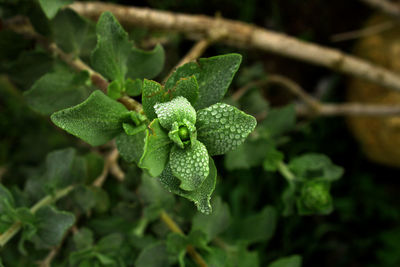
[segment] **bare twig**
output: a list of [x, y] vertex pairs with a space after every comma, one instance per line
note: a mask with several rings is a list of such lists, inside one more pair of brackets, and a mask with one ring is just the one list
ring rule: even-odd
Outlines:
[[[359, 103], [351, 103], [335, 104], [323, 103], [309, 94], [295, 82], [288, 78], [277, 74], [268, 75], [267, 79], [256, 81], [245, 86], [237, 90], [232, 96], [233, 99], [237, 101], [250, 89], [256, 86], [268, 88], [267, 87], [272, 84], [278, 84], [291, 91], [295, 95], [299, 97], [304, 103], [296, 106], [296, 111], [299, 116], [395, 116], [400, 115], [400, 106], [392, 105], [382, 105]], [[264, 112], [256, 116], [257, 120], [263, 120], [268, 113]]]
[[358, 30], [352, 31], [336, 34], [331, 37], [331, 41], [334, 42], [339, 42], [362, 38], [381, 33], [384, 31], [388, 30], [393, 28], [396, 24], [391, 21], [387, 21], [382, 23], [364, 28]]
[[400, 90], [400, 76], [397, 74], [384, 68], [374, 65], [364, 60], [351, 55], [346, 54], [338, 50], [299, 40], [295, 38], [282, 34], [273, 32], [266, 29], [242, 22], [219, 18], [213, 18], [201, 15], [191, 15], [141, 8], [124, 6], [116, 4], [97, 2], [76, 2], [69, 6], [82, 15], [93, 19], [97, 19], [103, 11], [111, 11], [118, 19], [123, 24], [127, 26], [140, 26], [148, 28], [175, 31], [187, 34], [189, 38], [200, 40], [210, 36], [210, 32], [214, 29], [218, 29], [229, 34], [218, 41], [235, 46], [246, 47], [252, 47], [284, 56], [322, 66], [373, 82], [385, 87]]
[[[171, 231], [183, 235], [184, 233], [171, 217], [164, 211], [162, 211], [160, 215], [161, 220], [164, 222]], [[198, 266], [202, 267], [206, 267], [208, 266], [200, 254], [196, 251], [194, 247], [190, 245], [189, 244], [186, 248], [186, 249], [188, 253], [193, 259], [197, 264]]]
[[93, 183], [93, 186], [98, 187], [102, 187], [102, 186], [106, 179], [110, 171], [119, 181], [124, 181], [125, 174], [120, 168], [118, 164], [118, 160], [119, 154], [117, 148], [114, 148], [105, 158], [103, 170], [101, 174], [96, 179]]
[[374, 8], [380, 10], [380, 11], [389, 15], [397, 19], [400, 19], [400, 7], [397, 5], [387, 0], [361, 0], [361, 1]]

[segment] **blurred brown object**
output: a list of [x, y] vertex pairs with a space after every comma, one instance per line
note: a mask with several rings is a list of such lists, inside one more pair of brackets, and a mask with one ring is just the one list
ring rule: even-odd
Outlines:
[[[400, 167], [400, 116], [390, 117], [349, 117], [348, 124], [351, 130], [361, 145], [368, 158], [379, 163], [390, 166]], [[356, 44], [354, 53], [363, 58], [399, 73], [400, 76], [400, 25], [397, 24], [389, 30], [363, 38]], [[362, 103], [394, 105], [400, 105], [400, 93], [392, 90], [386, 89], [371, 83], [357, 79], [353, 79], [349, 81], [347, 97], [349, 101]], [[379, 15], [373, 17], [368, 21], [367, 26], [380, 24], [389, 21], [393, 21], [393, 19]]]

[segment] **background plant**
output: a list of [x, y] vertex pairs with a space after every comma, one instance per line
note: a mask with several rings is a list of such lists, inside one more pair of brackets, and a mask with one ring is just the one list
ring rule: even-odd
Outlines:
[[[210, 48], [206, 58], [179, 66], [173, 73], [169, 72], [189, 44], [175, 35], [134, 29], [127, 33], [110, 13], [105, 13], [96, 25], [69, 9], [60, 9], [68, 0], [58, 6], [42, 1], [3, 1], [1, 11], [5, 26], [1, 33], [1, 70], [5, 75], [1, 79], [1, 155], [2, 177], [0, 209], [0, 229], [1, 261], [4, 266], [36, 265], [50, 266], [266, 266], [293, 266], [322, 264], [331, 265], [364, 263], [396, 266], [398, 212], [392, 195], [385, 192], [391, 180], [378, 182], [374, 176], [391, 175], [391, 170], [365, 168], [363, 156], [345, 154], [351, 147], [357, 152], [340, 119], [302, 120], [296, 118], [297, 104], [282, 105], [271, 83], [265, 96], [261, 90], [267, 82], [275, 81], [273, 75], [266, 75], [257, 53], [217, 46]], [[209, 160], [208, 176], [198, 184], [189, 184], [184, 191], [177, 181], [164, 174], [164, 186], [154, 177], [170, 170], [167, 155], [188, 142], [203, 142], [210, 156], [227, 153]], [[228, 108], [235, 114], [233, 122], [227, 120], [226, 125], [246, 129], [239, 133], [223, 132], [223, 141], [235, 142], [236, 150], [222, 151], [225, 146], [211, 148], [216, 139], [201, 133], [200, 128], [216, 119], [210, 130], [222, 128], [223, 111]], [[196, 122], [190, 121], [193, 117], [164, 118], [153, 106], [172, 110], [181, 95], [196, 112]], [[258, 22], [259, 16], [252, 3], [240, 4], [232, 1], [226, 13], [241, 10], [236, 18]], [[292, 29], [280, 18], [286, 14], [277, 3], [271, 3], [271, 19], [283, 28]], [[331, 92], [340, 85], [340, 76], [331, 75], [323, 97], [333, 99], [340, 97]], [[160, 136], [165, 144], [161, 151], [144, 148], [144, 142], [159, 142]], [[208, 215], [198, 212], [185, 197], [209, 211], [208, 199], [211, 195], [212, 212]], [[199, 3], [184, 3], [180, 10], [202, 10]], [[237, 52], [244, 55], [244, 63], [232, 83], [231, 92], [223, 99], [242, 59]], [[174, 3], [154, 1], [153, 6], [160, 8], [175, 8]], [[57, 130], [49, 120], [49, 114], [54, 123], [86, 142]], [[379, 229], [367, 228], [365, 220], [383, 227]], [[257, 117], [258, 123], [255, 129], [252, 117], [239, 110]], [[176, 197], [165, 189], [165, 181], [170, 181], [166, 188], [182, 197]], [[153, 45], [154, 41], [165, 41], [165, 46]], [[333, 261], [327, 260], [336, 254], [344, 255]], [[29, 17], [31, 26], [22, 18], [15, 15]], [[305, 69], [304, 73], [316, 73], [315, 69]], [[374, 252], [365, 257], [366, 250]], [[198, 130], [195, 137], [192, 125]], [[202, 43], [210, 44], [214, 39]]]

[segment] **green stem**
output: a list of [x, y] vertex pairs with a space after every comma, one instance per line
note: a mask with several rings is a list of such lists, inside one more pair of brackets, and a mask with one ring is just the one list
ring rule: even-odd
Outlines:
[[283, 162], [278, 163], [278, 170], [285, 179], [290, 183], [294, 181], [295, 180], [295, 176], [289, 169], [286, 164], [282, 161]]
[[[73, 186], [69, 186], [65, 188], [58, 191], [53, 195], [49, 195], [45, 197], [39, 201], [33, 206], [32, 206], [30, 210], [33, 214], [37, 212], [41, 207], [54, 203], [54, 202], [70, 193], [74, 188]], [[0, 247], [2, 247], [14, 236], [18, 233], [22, 226], [22, 223], [19, 221], [17, 221], [7, 229], [4, 233], [0, 235]]]

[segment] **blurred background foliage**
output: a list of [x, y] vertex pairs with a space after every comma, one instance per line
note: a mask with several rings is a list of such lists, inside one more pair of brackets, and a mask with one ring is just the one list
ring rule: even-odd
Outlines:
[[[177, 255], [182, 254], [182, 243], [188, 242], [196, 245], [208, 261], [219, 267], [220, 242], [227, 242], [222, 247], [231, 245], [230, 260], [238, 266], [264, 266], [279, 258], [297, 254], [302, 256], [303, 266], [400, 266], [400, 182], [397, 169], [376, 164], [367, 160], [356, 141], [350, 133], [345, 118], [330, 118], [294, 119], [294, 111], [288, 105], [296, 100], [283, 88], [273, 85], [266, 90], [254, 85], [237, 103], [228, 97], [226, 101], [239, 106], [246, 112], [258, 116], [267, 110], [267, 117], [257, 130], [267, 138], [251, 139], [248, 150], [244, 149], [239, 155], [231, 154], [215, 159], [219, 174], [213, 202], [214, 212], [211, 218], [203, 218], [187, 200], [172, 196], [148, 179], [144, 179], [139, 169], [120, 161], [127, 176], [123, 183], [109, 178], [101, 191], [85, 186], [70, 197], [59, 202], [58, 207], [76, 213], [78, 229], [64, 243], [54, 266], [66, 266], [65, 258], [73, 266], [89, 266], [94, 258], [103, 266], [112, 259], [122, 259], [140, 266], [163, 266], [162, 263], [149, 263], [150, 256], [167, 254], [160, 240], [168, 240], [168, 249]], [[40, 178], [46, 171], [45, 163], [47, 153], [73, 146], [88, 164], [86, 179], [91, 180], [101, 172], [103, 161], [80, 141], [54, 127], [47, 116], [42, 116], [28, 107], [22, 95], [43, 74], [55, 68], [64, 68], [63, 64], [51, 58], [39, 49], [33, 49], [33, 43], [10, 36], [15, 39], [12, 52], [1, 53], [0, 102], [0, 182], [13, 193], [19, 205], [31, 204], [41, 198]], [[133, 5], [193, 14], [220, 15], [226, 18], [245, 21], [309, 41], [351, 52], [357, 40], [331, 42], [332, 35], [361, 28], [373, 12], [358, 1], [287, 0], [257, 1], [148, 0], [136, 1]], [[331, 161], [344, 169], [344, 176], [330, 186], [334, 209], [329, 215], [300, 216], [296, 212], [282, 217], [287, 208], [281, 194], [287, 187], [287, 182], [280, 173], [274, 171], [274, 163], [264, 163], [269, 159], [282, 156], [287, 163], [299, 156], [308, 153], [319, 153], [328, 156]], [[239, 49], [216, 44], [206, 50], [205, 57], [236, 51], [243, 55], [243, 63], [230, 88], [229, 95], [252, 81], [267, 78], [269, 74], [280, 74], [293, 79], [321, 99], [334, 102], [344, 102], [347, 88], [346, 77], [318, 67], [250, 49]], [[193, 44], [175, 33], [151, 32], [143, 29], [130, 29], [130, 36], [140, 48], [151, 48], [155, 41], [161, 41], [166, 51], [166, 62], [164, 70], [156, 79], [161, 80]], [[0, 251], [4, 266], [33, 266], [35, 262], [48, 254], [33, 241], [24, 245], [28, 254], [20, 258], [21, 242], [16, 238]], [[156, 218], [160, 207], [170, 212], [186, 233], [190, 231], [186, 241], [167, 233], [167, 228]], [[270, 266], [296, 266], [296, 257], [289, 265], [281, 262]], [[270, 144], [279, 154], [265, 154]], [[205, 237], [196, 237], [196, 229], [200, 229]], [[130, 5], [132, 1], [107, 1]], [[187, 266], [193, 266], [193, 262], [186, 260]], [[195, 240], [206, 240], [204, 245]]]

